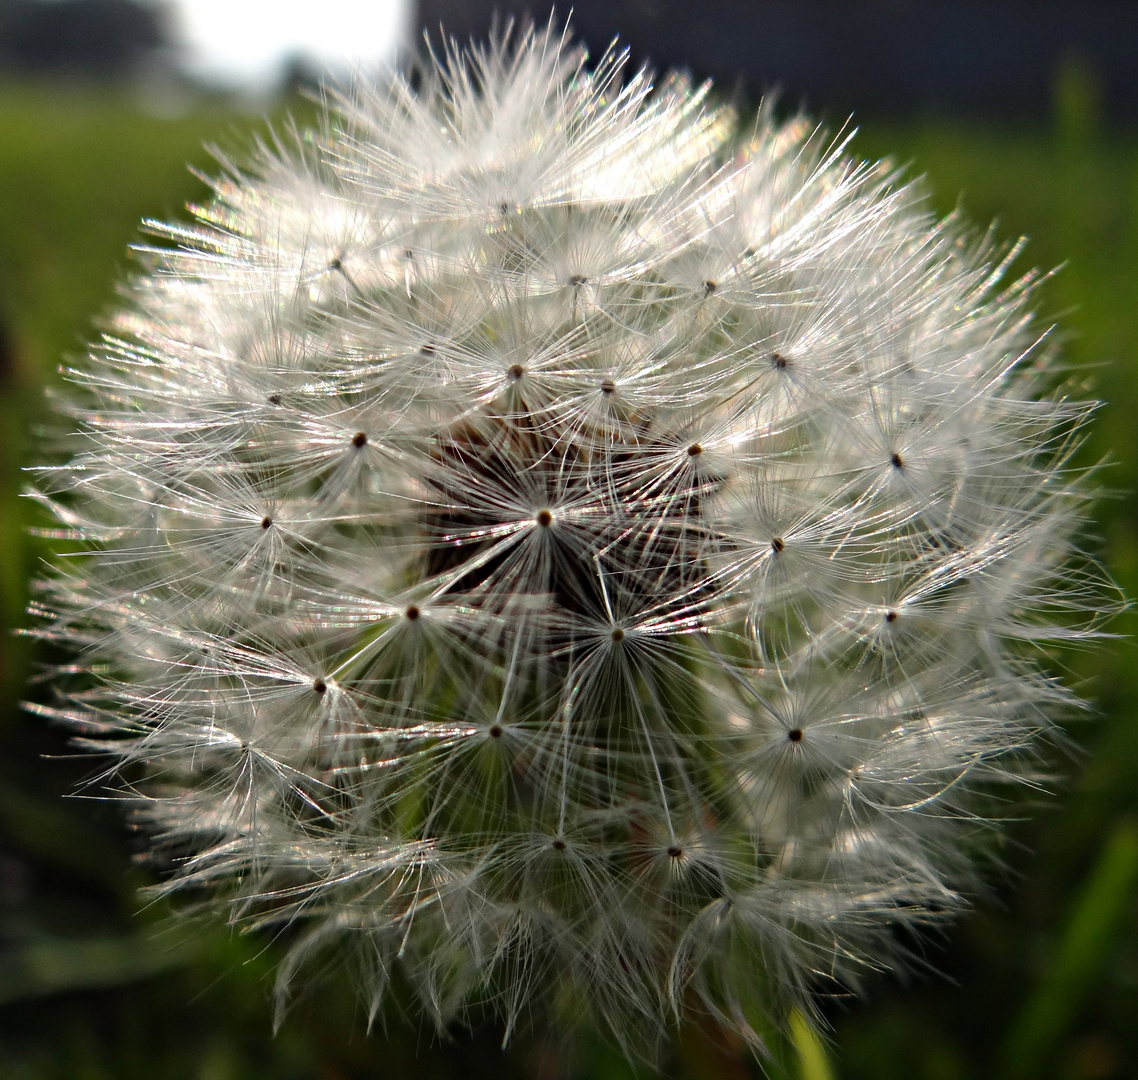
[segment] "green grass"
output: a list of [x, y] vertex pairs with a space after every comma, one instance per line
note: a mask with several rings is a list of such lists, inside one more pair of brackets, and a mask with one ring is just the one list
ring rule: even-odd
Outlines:
[[[127, 857], [131, 844], [112, 807], [58, 798], [89, 765], [41, 758], [64, 750], [62, 737], [16, 712], [31, 659], [25, 641], [0, 637], [0, 989], [0, 1077], [199, 1078], [496, 1075], [532, 1075], [539, 1067], [526, 1048], [502, 1056], [491, 1029], [441, 1048], [425, 1033], [395, 1021], [388, 1037], [365, 1038], [349, 991], [332, 989], [306, 1004], [273, 1040], [268, 993], [273, 946], [213, 931], [162, 948], [145, 930], [157, 913], [135, 915], [138, 878]], [[866, 999], [825, 1003], [833, 1028], [827, 1050], [798, 1030], [806, 1076], [853, 1080], [1105, 1079], [1138, 1075], [1138, 848], [1138, 655], [1125, 639], [1101, 650], [1065, 657], [1068, 673], [1096, 700], [1097, 716], [1072, 728], [1072, 749], [1053, 758], [1058, 798], [1041, 794], [1030, 820], [1013, 824], [991, 895], [978, 898], [975, 913], [926, 948], [928, 971], [871, 980]], [[32, 431], [46, 416], [42, 391], [64, 358], [81, 354], [96, 317], [112, 303], [142, 216], [169, 218], [205, 190], [185, 166], [211, 167], [204, 140], [239, 149], [256, 123], [216, 103], [174, 120], [148, 116], [112, 92], [82, 94], [0, 84], [0, 320], [12, 353], [0, 389], [0, 620], [19, 626], [37, 550], [26, 534], [27, 506], [15, 498]], [[1072, 82], [1054, 130], [1026, 131], [943, 122], [903, 125], [866, 122], [853, 147], [865, 156], [887, 155], [925, 175], [938, 211], [956, 208], [1004, 238], [1031, 237], [1021, 266], [1062, 267], [1040, 291], [1041, 326], [1059, 317], [1073, 385], [1106, 401], [1083, 453], [1084, 462], [1108, 461], [1096, 528], [1100, 555], [1131, 595], [1138, 595], [1138, 175], [1138, 137], [1097, 130], [1091, 101]], [[756, 1075], [755, 1070], [705, 1048], [697, 1031], [681, 1042], [677, 1076]], [[573, 1066], [554, 1053], [541, 1067], [545, 1076], [629, 1077], [629, 1070], [605, 1048], [582, 1046]], [[1126, 615], [1115, 628], [1132, 634], [1135, 617]]]
[[[0, 520], [0, 615], [9, 628], [21, 622], [30, 563], [24, 509], [9, 496], [20, 487], [18, 470], [25, 457], [25, 441], [35, 419], [43, 414], [43, 384], [66, 358], [81, 355], [95, 319], [114, 299], [115, 284], [129, 267], [127, 245], [139, 239], [140, 217], [176, 215], [187, 200], [201, 197], [205, 186], [187, 171], [187, 163], [204, 169], [211, 162], [202, 140], [233, 139], [233, 113], [216, 106], [171, 122], [143, 114], [110, 92], [54, 91], [0, 82], [0, 326], [7, 354], [0, 372], [0, 486], [5, 510]], [[22, 678], [23, 651], [7, 641], [0, 645], [0, 691], [9, 702]]]

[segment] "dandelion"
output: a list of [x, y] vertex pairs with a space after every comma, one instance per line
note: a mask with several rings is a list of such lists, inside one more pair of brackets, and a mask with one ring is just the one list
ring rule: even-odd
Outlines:
[[800, 118], [780, 124], [768, 108], [747, 128], [680, 77], [625, 76], [621, 54], [608, 50], [594, 66], [551, 30], [435, 60], [415, 87], [404, 77], [337, 97], [322, 128], [262, 145], [247, 169], [226, 163], [191, 225], [157, 225], [126, 304], [72, 380], [78, 430], [69, 462], [40, 470], [36, 493], [73, 545], [38, 585], [39, 634], [80, 654], [59, 677], [61, 701], [38, 710], [73, 724], [85, 746], [108, 754], [174, 891], [221, 909], [240, 927], [276, 929], [286, 947], [279, 998], [330, 958], [354, 968], [370, 1015], [412, 1001], [440, 1026], [492, 1010], [510, 1029], [535, 1014], [568, 1028], [592, 1015], [635, 1052], [694, 1009], [763, 1046], [812, 993], [895, 962], [909, 930], [951, 915], [971, 888], [993, 793], [1028, 775], [1031, 749], [1076, 698], [1044, 671], [1048, 647], [1093, 636], [1108, 605], [1101, 575], [1074, 545], [1089, 493], [1071, 458], [1090, 406], [1057, 393], [1054, 355], [1030, 320], [1033, 275], [1006, 281], [1014, 256], [931, 214], [890, 166], [856, 161]]

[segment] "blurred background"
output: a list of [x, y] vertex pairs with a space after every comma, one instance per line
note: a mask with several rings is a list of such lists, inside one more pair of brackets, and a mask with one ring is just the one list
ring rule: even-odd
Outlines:
[[[584, 1039], [569, 1054], [524, 1037], [503, 1052], [493, 1027], [444, 1039], [396, 1015], [369, 1036], [350, 988], [327, 980], [272, 1033], [273, 942], [214, 929], [185, 929], [162, 907], [139, 899], [147, 876], [131, 859], [138, 845], [112, 805], [70, 796], [92, 767], [69, 751], [65, 735], [20, 711], [20, 700], [47, 698], [35, 672], [51, 657], [12, 630], [26, 624], [27, 583], [47, 547], [26, 532], [33, 516], [20, 494], [22, 465], [41, 459], [35, 443], [61, 363], [81, 356], [99, 315], [112, 304], [142, 217], [175, 218], [206, 189], [187, 168], [212, 169], [207, 142], [240, 159], [253, 134], [290, 113], [303, 122], [316, 111], [306, 94], [323, 75], [381, 68], [415, 52], [423, 32], [485, 37], [495, 16], [526, 14], [527, 5], [463, 0], [190, 0], [0, 0], [0, 653], [0, 1078], [294, 1078], [447, 1077], [631, 1078], [635, 1073], [604, 1045]], [[926, 178], [935, 207], [1031, 240], [1020, 266], [1060, 267], [1038, 296], [1043, 321], [1059, 320], [1076, 392], [1105, 401], [1080, 462], [1107, 462], [1092, 544], [1130, 597], [1138, 594], [1138, 4], [1118, 0], [655, 0], [576, 0], [574, 30], [597, 54], [618, 33], [636, 61], [687, 69], [747, 110], [776, 88], [784, 111], [804, 107], [836, 130], [852, 115], [859, 155], [888, 156]], [[1138, 653], [1135, 614], [1125, 615], [1105, 648], [1059, 656], [1055, 665], [1095, 706], [1048, 762], [1056, 780], [1028, 806], [1013, 806], [1000, 874], [949, 934], [926, 942], [919, 969], [870, 981], [866, 998], [821, 1002], [830, 1027], [824, 1052], [807, 1044], [794, 1068], [806, 1080], [1035, 1080], [1138, 1078]], [[684, 1029], [664, 1067], [671, 1077], [758, 1077], [758, 1068], [703, 1029]], [[544, 24], [548, 7], [527, 10]]]

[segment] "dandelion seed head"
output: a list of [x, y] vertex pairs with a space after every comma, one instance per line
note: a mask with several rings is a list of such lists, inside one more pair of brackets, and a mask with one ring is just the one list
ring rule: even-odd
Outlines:
[[560, 36], [533, 30], [436, 61], [415, 90], [403, 77], [336, 97], [321, 130], [264, 146], [245, 169], [226, 163], [191, 225], [158, 225], [123, 310], [73, 378], [83, 446], [67, 465], [43, 470], [35, 493], [75, 545], [38, 584], [39, 635], [83, 655], [60, 674], [59, 715], [129, 772], [125, 789], [171, 869], [164, 891], [196, 896], [245, 928], [291, 928], [278, 982], [281, 1004], [329, 955], [348, 958], [371, 1015], [388, 1006], [393, 978], [440, 1027], [490, 1009], [512, 1029], [537, 1013], [569, 1025], [584, 1009], [633, 1052], [649, 1051], [674, 1017], [702, 1008], [761, 1048], [757, 1014], [776, 1027], [826, 979], [843, 987], [904, 958], [896, 928], [939, 921], [960, 907], [973, 884], [986, 798], [1023, 775], [1027, 753], [1076, 699], [1045, 671], [1048, 647], [1093, 638], [1110, 606], [1104, 578], [1077, 548], [1089, 487], [1070, 461], [1089, 407], [1052, 390], [1053, 354], [1030, 320], [1031, 278], [1004, 282], [1013, 256], [928, 213], [919, 191], [885, 166], [859, 161], [800, 117], [781, 123], [767, 106], [747, 128], [682, 78], [627, 72], [613, 49], [591, 65]]

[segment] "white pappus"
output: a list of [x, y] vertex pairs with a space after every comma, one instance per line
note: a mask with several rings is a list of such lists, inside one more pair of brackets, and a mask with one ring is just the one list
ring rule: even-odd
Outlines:
[[175, 891], [225, 911], [236, 925], [282, 931], [281, 1001], [306, 970], [339, 956], [355, 970], [370, 1013], [411, 1000], [441, 1026], [489, 1008], [510, 1028], [535, 1011], [567, 1027], [591, 1015], [637, 1053], [689, 1010], [703, 1010], [757, 1044], [829, 979], [845, 987], [899, 955], [903, 929], [952, 914], [972, 884], [991, 793], [1026, 776], [1032, 746], [1076, 699], [1044, 670], [1048, 646], [1094, 636], [1110, 605], [1104, 576], [1075, 546], [1090, 491], [1070, 459], [1091, 406], [1057, 392], [1056, 363], [1028, 311], [1034, 276], [1005, 281], [1013, 255], [934, 215], [890, 166], [857, 161], [800, 118], [778, 123], [768, 108], [748, 127], [679, 77], [627, 76], [612, 49], [592, 66], [556, 32], [529, 32], [432, 62], [418, 86], [401, 77], [337, 97], [321, 128], [260, 146], [248, 168], [226, 164], [190, 225], [159, 225], [115, 322], [70, 377], [77, 430], [68, 463], [39, 470], [36, 492], [71, 545], [38, 584], [38, 635], [79, 652], [43, 713], [70, 722], [85, 745], [109, 755]]

